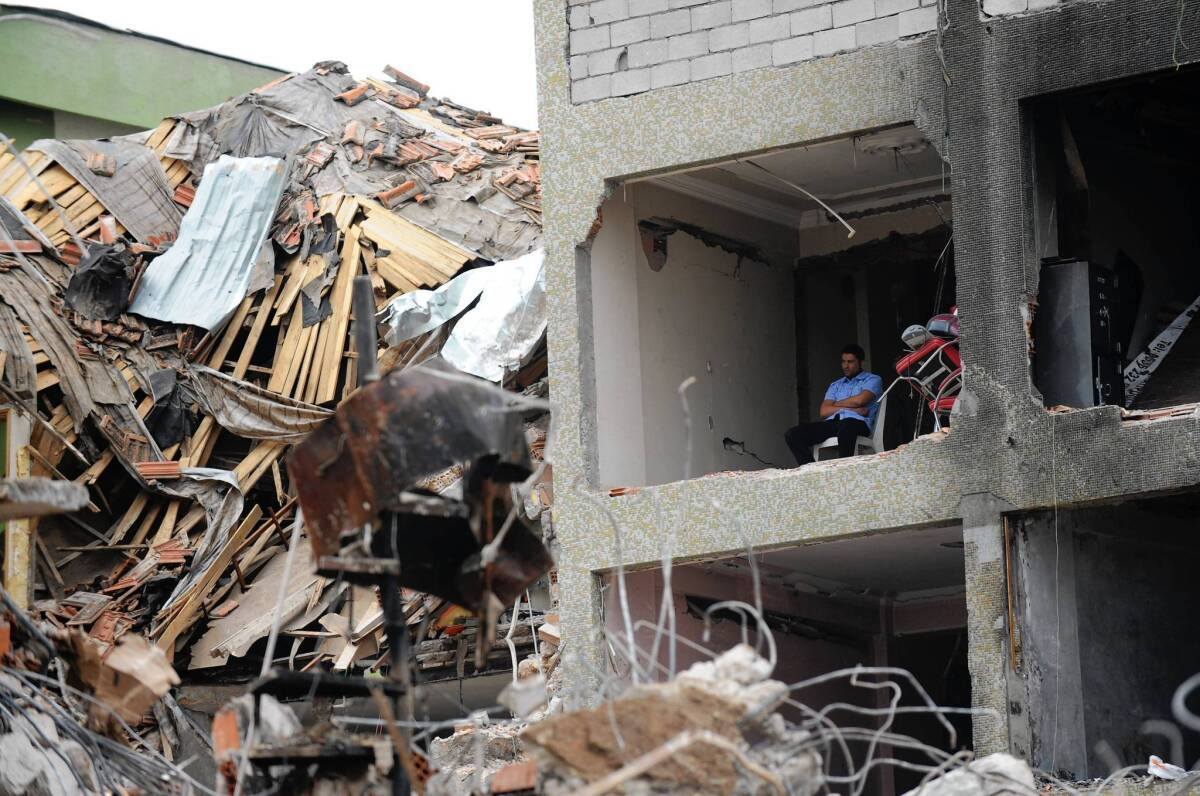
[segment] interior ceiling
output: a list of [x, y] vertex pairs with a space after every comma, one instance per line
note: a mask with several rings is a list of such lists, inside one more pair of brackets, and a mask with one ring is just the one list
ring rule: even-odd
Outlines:
[[934, 590], [964, 585], [965, 581], [961, 526], [953, 525], [908, 531], [901, 531], [776, 550], [760, 554], [757, 559], [766, 568], [783, 573], [783, 580], [804, 590], [835, 591], [841, 587], [852, 591], [893, 594]]
[[940, 156], [914, 126], [906, 125], [881, 131], [792, 148], [760, 156], [655, 178], [664, 187], [792, 226], [798, 226], [801, 212], [820, 208], [819, 204], [774, 178], [772, 174], [800, 186], [839, 211], [945, 192], [948, 188]]

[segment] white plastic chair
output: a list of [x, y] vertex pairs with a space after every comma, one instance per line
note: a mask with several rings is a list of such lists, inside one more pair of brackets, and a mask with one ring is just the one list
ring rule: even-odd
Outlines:
[[[855, 455], [878, 453], [884, 451], [883, 431], [888, 397], [886, 389], [881, 398], [874, 428], [871, 437], [859, 436], [856, 441]], [[837, 448], [838, 442], [837, 437], [832, 437], [821, 443], [813, 446], [812, 453], [814, 461], [821, 461], [820, 450], [830, 448]]]

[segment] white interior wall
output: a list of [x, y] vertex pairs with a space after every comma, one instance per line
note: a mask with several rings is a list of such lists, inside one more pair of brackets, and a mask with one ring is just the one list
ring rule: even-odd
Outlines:
[[603, 225], [592, 244], [591, 257], [596, 393], [596, 439], [598, 447], [599, 487], [606, 488], [622, 485], [643, 485], [647, 482], [642, 410], [641, 355], [639, 336], [637, 267], [646, 267], [638, 252], [639, 243], [632, 204], [615, 197], [603, 206]]
[[691, 475], [760, 468], [758, 462], [723, 449], [725, 436], [742, 442], [762, 458], [785, 467], [793, 465], [782, 434], [796, 422], [796, 367], [792, 273], [786, 268], [743, 260], [681, 232], [669, 239], [667, 262], [660, 272], [638, 269], [642, 360], [643, 410], [647, 457], [646, 476], [650, 485], [684, 479], [687, 433], [677, 387], [691, 376], [697, 381], [686, 393], [692, 420]]
[[[791, 259], [794, 255], [794, 231], [649, 185], [640, 184], [619, 190], [603, 207], [604, 224], [591, 249], [599, 466], [599, 486], [661, 484], [684, 479], [687, 436], [677, 387], [691, 375], [698, 379], [688, 393], [693, 422], [692, 477], [720, 471], [762, 468], [755, 460], [726, 451], [721, 441], [728, 435], [762, 457], [786, 467], [793, 464], [782, 435], [796, 420], [795, 318]], [[761, 247], [771, 264], [744, 260], [679, 231], [669, 238], [667, 262], [660, 272], [651, 271], [641, 250], [636, 221], [652, 217], [674, 218]]]

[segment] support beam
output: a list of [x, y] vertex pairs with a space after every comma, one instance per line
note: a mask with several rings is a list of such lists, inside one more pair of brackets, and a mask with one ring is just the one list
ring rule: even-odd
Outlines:
[[[88, 491], [84, 486], [71, 482], [42, 477], [29, 477], [0, 480], [0, 520], [13, 520], [74, 511], [84, 508], [89, 504]], [[34, 449], [23, 446], [17, 457], [28, 457]]]
[[965, 582], [967, 598], [968, 662], [972, 680], [972, 707], [994, 711], [995, 715], [978, 715], [973, 718], [973, 748], [978, 755], [1010, 751], [1008, 656], [1006, 645], [1007, 600], [1004, 549], [1003, 512], [1013, 507], [988, 492], [964, 495], [960, 504], [963, 519]]
[[[11, 520], [6, 523], [4, 538], [4, 565], [3, 578], [5, 590], [18, 607], [25, 611], [32, 602], [33, 541], [33, 520], [25, 518]], [[31, 470], [31, 461], [27, 450], [23, 444], [16, 452], [16, 478], [28, 478]]]

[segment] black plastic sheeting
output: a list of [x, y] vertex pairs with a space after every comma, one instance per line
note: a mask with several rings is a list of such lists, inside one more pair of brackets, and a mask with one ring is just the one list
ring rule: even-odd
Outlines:
[[124, 244], [90, 246], [86, 256], [72, 274], [64, 295], [66, 306], [90, 320], [114, 321], [127, 308], [133, 281], [133, 268], [136, 257]]

